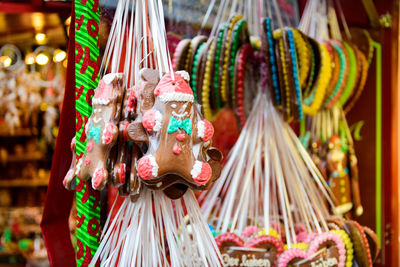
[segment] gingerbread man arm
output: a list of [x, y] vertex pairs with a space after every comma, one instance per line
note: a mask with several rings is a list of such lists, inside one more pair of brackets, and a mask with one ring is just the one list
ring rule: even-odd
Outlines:
[[196, 137], [198, 142], [199, 141], [207, 142], [211, 140], [214, 134], [214, 128], [212, 124], [208, 120], [204, 119], [202, 120], [197, 122], [196, 128], [197, 128], [195, 139]]
[[63, 180], [63, 184], [66, 189], [71, 190], [75, 190], [76, 186], [76, 181], [75, 177], [76, 173], [76, 136], [72, 139], [71, 144], [72, 158], [71, 165], [64, 179]]
[[142, 122], [137, 121], [133, 121], [127, 128], [127, 136], [128, 140], [135, 142], [141, 142], [148, 143], [149, 141], [148, 136], [144, 127], [143, 126]]

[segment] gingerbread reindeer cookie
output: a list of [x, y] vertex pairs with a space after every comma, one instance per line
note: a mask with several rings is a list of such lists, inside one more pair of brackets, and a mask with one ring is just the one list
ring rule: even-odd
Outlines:
[[80, 179], [85, 180], [92, 178], [92, 187], [99, 190], [104, 188], [108, 178], [107, 161], [111, 148], [115, 145], [118, 135], [118, 124], [121, 111], [121, 105], [123, 93], [123, 74], [106, 74], [100, 82], [92, 100], [93, 107], [93, 111], [86, 125], [85, 130], [87, 137], [87, 144], [85, 152], [75, 166], [74, 164], [64, 179], [64, 185], [68, 188], [72, 188], [74, 176], [78, 176]]
[[138, 144], [131, 141], [129, 141], [127, 133], [129, 124], [133, 122], [137, 115], [137, 100], [135, 88], [131, 88], [126, 91], [123, 103], [121, 118], [119, 125], [119, 132], [117, 144], [117, 156], [115, 165], [113, 167], [112, 184], [119, 188], [120, 195], [129, 195], [134, 202], [139, 195], [141, 190], [141, 183], [137, 175], [136, 168], [136, 163], [138, 159], [142, 154]]
[[[143, 141], [148, 143], [147, 153], [138, 161], [137, 168], [138, 174], [144, 184], [148, 187], [155, 190], [164, 190], [165, 194], [171, 198], [180, 198], [189, 187], [196, 190], [203, 190], [220, 175], [221, 168], [219, 161], [223, 158], [219, 151], [210, 147], [214, 129], [210, 122], [202, 118], [198, 104], [195, 103], [192, 90], [188, 84], [189, 78], [187, 72], [177, 72], [173, 75], [169, 73], [165, 74], [155, 87], [154, 76], [159, 73], [146, 69], [140, 74], [144, 80], [141, 86], [141, 125], [135, 122], [129, 126], [129, 136], [134, 142]], [[148, 139], [143, 135], [143, 128]]]

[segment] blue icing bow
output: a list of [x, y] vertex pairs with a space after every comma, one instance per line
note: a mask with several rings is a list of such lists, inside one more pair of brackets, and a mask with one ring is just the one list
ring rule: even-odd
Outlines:
[[167, 130], [168, 133], [172, 133], [180, 129], [184, 130], [188, 135], [191, 135], [192, 129], [192, 122], [189, 118], [182, 120], [178, 120], [173, 117], [170, 117], [170, 118]]
[[100, 126], [94, 127], [93, 124], [90, 126], [89, 135], [88, 133], [88, 138], [92, 138], [97, 142], [95, 143], [99, 143], [100, 134], [101, 128]]

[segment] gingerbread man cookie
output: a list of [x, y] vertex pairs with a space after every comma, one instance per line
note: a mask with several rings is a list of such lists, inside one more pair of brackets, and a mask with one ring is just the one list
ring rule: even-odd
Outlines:
[[84, 154], [78, 162], [76, 166], [76, 173], [81, 180], [86, 180], [92, 177], [92, 187], [99, 190], [104, 188], [108, 178], [107, 161], [111, 148], [115, 145], [118, 135], [118, 124], [121, 111], [121, 105], [123, 94], [123, 74], [106, 74], [100, 82], [92, 100], [93, 108], [93, 112], [86, 125], [87, 144], [86, 149]]
[[[202, 119], [197, 103], [195, 103], [192, 90], [188, 84], [189, 77], [186, 72], [177, 72], [173, 75], [169, 73], [164, 75], [155, 87], [154, 83], [157, 72], [146, 69], [141, 74], [143, 81], [141, 88], [141, 126], [136, 121], [129, 126], [128, 134], [132, 141], [144, 141], [148, 143], [148, 150], [145, 156], [138, 161], [137, 168], [138, 174], [144, 184], [151, 189], [163, 190], [166, 195], [172, 198], [179, 198], [185, 193], [188, 187], [197, 190], [203, 190], [220, 175], [221, 168], [219, 161], [223, 158], [219, 151], [210, 147], [214, 130], [212, 125], [209, 121]], [[142, 135], [144, 128], [147, 138]], [[151, 102], [153, 106], [149, 108]]]

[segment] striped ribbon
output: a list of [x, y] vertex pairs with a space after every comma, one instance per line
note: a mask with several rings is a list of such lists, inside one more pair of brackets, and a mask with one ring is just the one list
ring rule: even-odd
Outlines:
[[[75, 0], [75, 12], [76, 16], [75, 25], [75, 64], [76, 86], [76, 146], [77, 160], [81, 157], [85, 149], [86, 143], [86, 136], [84, 132], [85, 125], [92, 111], [91, 100], [98, 83], [99, 77], [99, 49], [98, 44], [99, 22], [99, 15], [98, 0]], [[87, 183], [77, 179], [77, 189], [76, 193], [77, 213], [77, 266], [88, 266], [99, 245], [100, 219], [100, 209], [99, 202], [100, 196], [99, 192], [94, 191], [90, 185], [90, 179]]]

